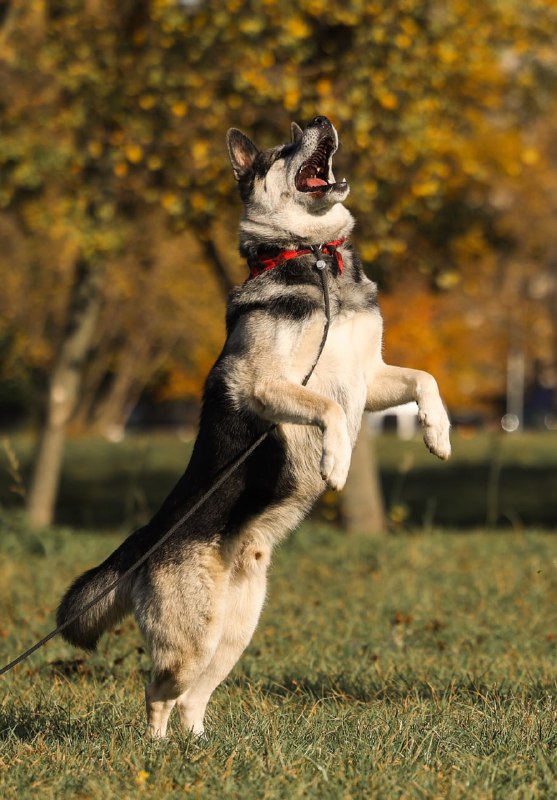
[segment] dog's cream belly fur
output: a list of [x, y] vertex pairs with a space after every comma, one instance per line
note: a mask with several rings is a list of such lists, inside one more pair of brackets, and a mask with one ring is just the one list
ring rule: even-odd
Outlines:
[[[382, 320], [377, 310], [366, 312], [342, 314], [332, 321], [325, 346], [307, 386], [314, 391], [339, 403], [346, 413], [348, 428], [353, 444], [357, 436], [366, 402], [367, 389], [375, 368], [381, 361]], [[286, 377], [297, 383], [301, 381], [317, 355], [324, 325], [320, 319], [314, 319], [293, 353]]]
[[[332, 322], [326, 344], [307, 386], [322, 395], [339, 403], [345, 412], [349, 436], [353, 446], [358, 435], [366, 402], [368, 384], [376, 366], [381, 360], [382, 321], [378, 311], [373, 310], [365, 313], [341, 315]], [[311, 506], [325, 487], [320, 472], [320, 463], [322, 455], [322, 433], [316, 426], [297, 424], [281, 424], [279, 428], [287, 444], [289, 460], [298, 490], [296, 494]], [[319, 318], [313, 321], [292, 356], [287, 375], [290, 380], [300, 383], [317, 354], [323, 330], [323, 322]]]

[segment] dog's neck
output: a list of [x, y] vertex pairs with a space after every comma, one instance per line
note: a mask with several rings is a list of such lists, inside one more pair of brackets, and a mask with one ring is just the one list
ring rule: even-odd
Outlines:
[[344, 267], [343, 253], [338, 250], [345, 242], [344, 238], [312, 247], [303, 247], [291, 250], [283, 249], [277, 251], [276, 248], [261, 248], [257, 251], [245, 253], [250, 271], [250, 278], [254, 278], [264, 273], [272, 270], [289, 261], [298, 261], [306, 256], [313, 256], [316, 260], [316, 265], [320, 264], [320, 269], [327, 265], [324, 259], [329, 255], [336, 263], [338, 274], [342, 274]]
[[312, 246], [339, 239], [347, 239], [354, 226], [354, 219], [349, 211], [342, 204], [338, 203], [322, 214], [309, 214], [299, 207], [297, 212], [288, 206], [264, 217], [250, 213], [250, 207], [246, 208], [240, 224], [240, 246], [241, 252], [255, 251], [261, 249], [277, 248], [282, 249], [295, 249], [301, 246]]

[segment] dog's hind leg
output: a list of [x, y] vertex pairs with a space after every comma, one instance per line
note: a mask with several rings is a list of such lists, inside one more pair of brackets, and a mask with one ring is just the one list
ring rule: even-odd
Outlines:
[[221, 638], [230, 567], [226, 565], [215, 548], [203, 545], [191, 548], [177, 567], [166, 565], [151, 573], [136, 594], [136, 612], [139, 625], [146, 639], [153, 662], [153, 680], [146, 688], [146, 705], [149, 733], [156, 737], [165, 737], [170, 714], [178, 699], [192, 687], [207, 668], [214, 656]]
[[146, 688], [145, 693], [146, 707], [148, 726], [148, 731], [151, 736], [158, 738], [164, 738], [166, 734], [168, 722], [172, 709], [174, 708], [181, 685], [174, 675], [168, 675], [168, 677], [161, 675], [156, 677]]
[[[149, 733], [155, 737], [165, 737], [169, 718], [174, 707], [181, 697], [189, 691], [196, 683], [212, 661], [219, 645], [219, 636], [214, 629], [205, 634], [202, 639], [191, 640], [188, 648], [185, 641], [181, 641], [181, 653], [176, 648], [173, 653], [175, 661], [174, 665], [161, 669], [155, 667], [153, 680], [146, 688], [145, 692], [148, 727]], [[168, 664], [168, 658], [163, 659]]]
[[212, 659], [204, 671], [189, 689], [178, 698], [177, 707], [182, 725], [197, 735], [202, 735], [204, 730], [203, 722], [206, 708], [212, 693], [227, 676], [238, 660], [249, 643], [256, 628], [265, 598], [266, 590], [267, 570], [270, 559], [270, 549], [266, 546], [251, 544], [245, 548], [236, 562], [227, 589], [221, 638]]

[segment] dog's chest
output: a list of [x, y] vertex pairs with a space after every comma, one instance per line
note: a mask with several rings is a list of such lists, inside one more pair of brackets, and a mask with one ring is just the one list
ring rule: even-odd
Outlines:
[[[338, 401], [343, 406], [349, 418], [354, 420], [354, 425], [358, 427], [364, 408], [367, 391], [367, 385], [381, 355], [382, 322], [378, 309], [342, 312], [332, 319], [326, 342], [307, 387]], [[316, 360], [323, 331], [323, 317], [317, 314], [306, 328], [292, 354], [292, 378], [298, 382]]]

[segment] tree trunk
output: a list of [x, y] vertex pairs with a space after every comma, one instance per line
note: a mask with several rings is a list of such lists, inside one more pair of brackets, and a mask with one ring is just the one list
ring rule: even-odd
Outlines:
[[100, 268], [80, 259], [76, 264], [74, 281], [69, 298], [66, 324], [50, 379], [45, 419], [39, 438], [27, 507], [29, 522], [34, 526], [43, 526], [52, 523], [59, 484], [67, 425], [78, 401], [84, 366], [93, 338], [99, 312], [101, 296], [101, 279]]
[[213, 238], [209, 232], [204, 232], [202, 236], [198, 236], [197, 239], [208, 262], [218, 282], [223, 295], [226, 300], [229, 293], [234, 287], [234, 283], [231, 277], [227, 266], [221, 257], [215, 242]]
[[346, 485], [339, 498], [341, 522], [343, 529], [349, 533], [362, 533], [370, 535], [379, 535], [385, 532], [385, 515], [383, 498], [375, 452], [375, 444], [371, 435], [364, 416], [360, 433], [353, 452], [351, 466]]
[[148, 348], [147, 344], [143, 347], [136, 345], [122, 360], [105, 395], [99, 403], [94, 413], [94, 426], [103, 435], [110, 439], [112, 435], [123, 431], [131, 410], [129, 406], [129, 399], [132, 387], [137, 383], [138, 374], [144, 369], [144, 361], [148, 360]]
[[101, 388], [106, 380], [111, 356], [116, 346], [113, 337], [109, 334], [117, 327], [119, 311], [117, 303], [112, 303], [109, 311], [104, 304], [102, 317], [96, 327], [94, 339], [91, 346], [91, 352], [94, 352], [94, 356], [83, 372], [79, 403], [72, 417], [72, 426], [80, 430], [88, 428], [94, 419], [96, 407], [99, 403]]

